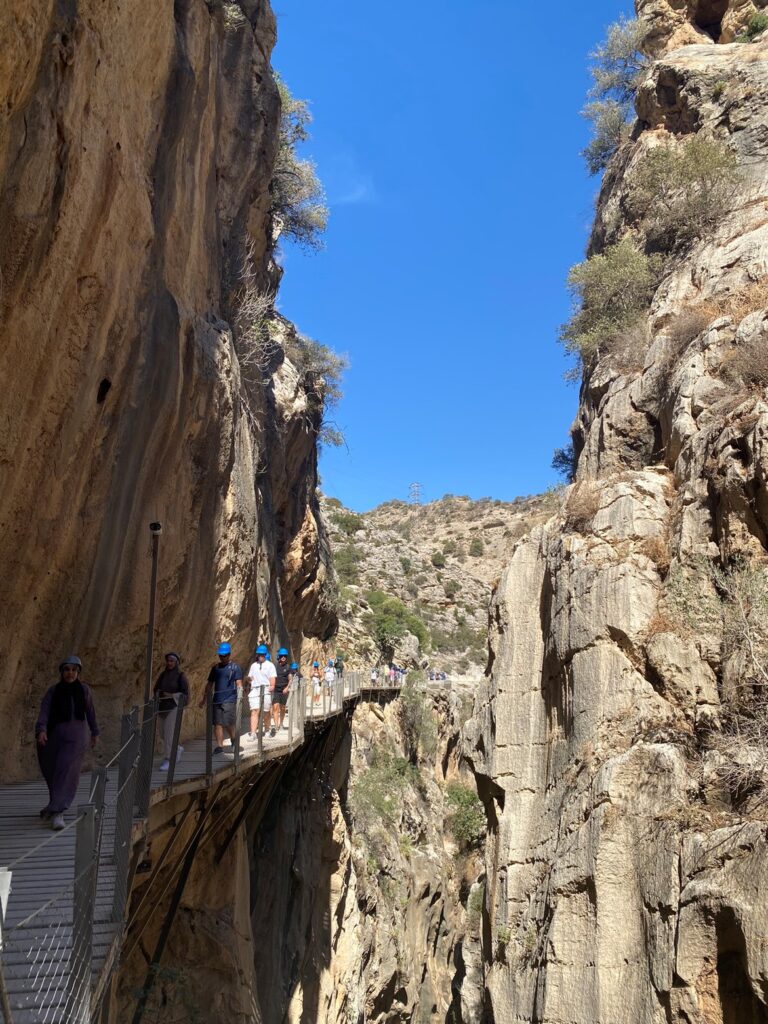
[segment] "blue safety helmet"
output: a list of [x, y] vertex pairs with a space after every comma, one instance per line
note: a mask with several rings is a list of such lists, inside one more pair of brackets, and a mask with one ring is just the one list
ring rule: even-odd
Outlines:
[[263, 655], [268, 657], [269, 652], [267, 646], [263, 644], [261, 644], [256, 647], [255, 654], [258, 655]]
[[319, 667], [319, 662], [317, 661], [315, 661], [311, 664], [313, 664], [313, 667]]
[[217, 654], [221, 656], [227, 655], [231, 654], [231, 648], [230, 644], [225, 642], [220, 644], [217, 650]]
[[290, 670], [293, 671], [298, 669], [299, 667], [297, 663], [293, 662], [290, 666]]
[[277, 654], [278, 657], [283, 657], [283, 656], [287, 657], [289, 652], [288, 651], [285, 647], [282, 647], [278, 649]]
[[65, 657], [59, 665], [59, 671], [61, 672], [65, 666], [72, 666], [82, 669], [82, 663], [79, 657], [70, 654], [69, 656]]
[[328, 666], [333, 666], [334, 662], [333, 663], [333, 659], [329, 659], [328, 662]]

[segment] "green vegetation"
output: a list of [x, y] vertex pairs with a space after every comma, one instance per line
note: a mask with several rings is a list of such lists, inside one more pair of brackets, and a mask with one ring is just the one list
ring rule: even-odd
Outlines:
[[750, 18], [743, 32], [736, 37], [736, 42], [751, 42], [768, 28], [768, 13], [762, 12], [754, 12]]
[[334, 551], [334, 566], [341, 584], [346, 586], [359, 583], [359, 568], [362, 555], [360, 549], [352, 543], [337, 547]]
[[609, 27], [606, 39], [592, 54], [594, 64], [591, 70], [593, 82], [589, 95], [590, 101], [582, 112], [592, 126], [592, 139], [583, 154], [590, 172], [596, 174], [602, 171], [629, 131], [629, 121], [632, 116], [634, 96], [648, 65], [648, 58], [641, 52], [646, 30], [638, 19], [621, 19]]
[[483, 808], [474, 788], [460, 781], [456, 781], [448, 784], [446, 788], [446, 799], [450, 809], [449, 824], [452, 834], [457, 841], [465, 847], [478, 847], [486, 835], [486, 821]]
[[364, 529], [364, 521], [361, 515], [352, 512], [344, 511], [340, 511], [331, 515], [331, 521], [344, 533], [349, 537]]
[[712, 96], [715, 101], [721, 99], [724, 94], [727, 87], [727, 82], [724, 80], [719, 80], [712, 86]]
[[735, 154], [722, 142], [696, 135], [679, 144], [661, 144], [648, 151], [634, 174], [633, 182], [632, 211], [640, 223], [652, 248], [666, 251], [685, 246], [706, 235], [719, 222], [733, 197], [739, 178]]
[[327, 346], [306, 336], [297, 333], [285, 341], [285, 352], [300, 374], [303, 386], [310, 398], [323, 407], [323, 417], [319, 432], [320, 443], [338, 447], [344, 443], [343, 435], [326, 419], [328, 410], [338, 404], [342, 396], [341, 383], [342, 377], [349, 364], [346, 356], [337, 354]]
[[457, 581], [453, 580], [447, 580], [444, 584], [444, 592], [447, 598], [451, 599], [454, 598], [459, 591], [459, 585]]
[[430, 700], [416, 685], [419, 680], [419, 673], [411, 672], [408, 676], [408, 681], [401, 691], [399, 705], [401, 724], [410, 760], [414, 765], [420, 756], [427, 759], [432, 759], [436, 753], [438, 736], [435, 718]]
[[453, 539], [447, 539], [443, 546], [443, 553], [446, 557], [448, 556], [455, 555], [457, 551], [457, 542]]
[[328, 209], [325, 203], [323, 190], [313, 163], [298, 156], [297, 147], [309, 138], [308, 127], [312, 119], [307, 103], [293, 97], [285, 83], [278, 78], [277, 82], [282, 106], [278, 148], [270, 189], [272, 215], [283, 233], [304, 247], [317, 250], [321, 245], [321, 236], [327, 227]]
[[418, 783], [418, 771], [408, 760], [383, 747], [376, 747], [373, 752], [372, 761], [368, 771], [357, 778], [350, 793], [350, 803], [356, 820], [366, 829], [379, 824], [392, 825], [398, 821], [402, 804], [401, 797], [406, 787]]
[[478, 557], [483, 555], [485, 550], [484, 543], [482, 539], [478, 534], [472, 538], [469, 547], [469, 556]]
[[551, 467], [569, 484], [573, 482], [575, 478], [576, 464], [576, 457], [572, 441], [560, 448], [555, 449], [551, 463]]
[[659, 256], [649, 256], [639, 250], [628, 237], [570, 269], [568, 280], [569, 288], [575, 301], [574, 313], [561, 329], [560, 338], [568, 353], [577, 355], [583, 366], [621, 342], [621, 335], [636, 325], [648, 308], [661, 276], [662, 264]]
[[374, 590], [366, 593], [366, 599], [371, 608], [371, 612], [367, 619], [367, 625], [374, 637], [380, 652], [385, 658], [390, 657], [398, 641], [408, 632], [416, 636], [422, 649], [429, 645], [429, 634], [426, 626], [420, 618], [412, 612], [397, 598], [380, 591]]
[[410, 573], [412, 564], [410, 558], [406, 556], [400, 556], [400, 564], [404, 574], [407, 575]]
[[431, 563], [434, 567], [439, 568], [444, 568], [446, 564], [446, 559], [442, 552], [438, 551], [434, 551], [431, 556]]

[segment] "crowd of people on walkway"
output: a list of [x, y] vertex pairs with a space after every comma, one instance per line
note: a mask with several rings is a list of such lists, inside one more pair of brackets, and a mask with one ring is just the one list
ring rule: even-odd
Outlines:
[[[79, 657], [70, 654], [59, 664], [59, 680], [47, 690], [42, 700], [35, 727], [36, 749], [40, 768], [48, 788], [49, 799], [39, 816], [56, 830], [65, 828], [64, 814], [75, 799], [85, 756], [89, 748], [95, 746], [99, 733], [91, 688], [81, 679], [82, 663]], [[272, 661], [268, 645], [264, 643], [257, 645], [247, 675], [232, 657], [231, 644], [222, 642], [217, 649], [217, 660], [210, 669], [199, 708], [211, 700], [215, 755], [224, 753], [225, 732], [233, 746], [227, 752], [232, 753], [238, 740], [237, 718], [238, 690], [248, 700], [250, 714], [248, 740], [258, 740], [259, 734], [273, 737], [287, 728], [286, 713], [289, 695], [304, 678], [297, 662], [291, 661], [288, 649], [283, 646], [276, 651], [276, 662]], [[164, 757], [159, 770], [168, 772], [180, 706], [190, 701], [190, 683], [181, 666], [181, 655], [170, 650], [165, 656], [163, 669], [156, 680], [153, 691], [163, 739]], [[324, 689], [327, 696], [332, 696], [334, 683], [344, 675], [343, 656], [329, 659], [322, 672], [318, 661], [313, 661], [310, 673], [313, 704], [319, 704]], [[177, 744], [177, 761], [184, 752], [184, 746]]]
[[392, 686], [400, 686], [404, 685], [407, 679], [407, 669], [392, 662], [386, 663], [382, 666], [376, 665], [372, 666], [370, 673], [370, 681], [372, 686], [378, 685], [380, 680]]

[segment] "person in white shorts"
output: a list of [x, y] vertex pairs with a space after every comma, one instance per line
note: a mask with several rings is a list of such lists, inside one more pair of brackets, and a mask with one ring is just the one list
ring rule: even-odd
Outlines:
[[[251, 664], [248, 675], [250, 686], [249, 698], [250, 716], [250, 725], [249, 740], [257, 739], [259, 728], [265, 731], [270, 718], [270, 713], [272, 694], [277, 673], [274, 665], [268, 658], [268, 648], [263, 643], [256, 648], [255, 661]], [[260, 707], [263, 712], [263, 718], [260, 722]]]

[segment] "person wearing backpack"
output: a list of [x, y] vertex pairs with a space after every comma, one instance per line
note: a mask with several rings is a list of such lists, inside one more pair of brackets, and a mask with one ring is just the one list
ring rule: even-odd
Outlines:
[[289, 651], [282, 646], [277, 652], [276, 676], [274, 680], [272, 699], [272, 726], [269, 735], [274, 736], [277, 730], [283, 728], [287, 702], [291, 679], [291, 671], [288, 660]]
[[213, 690], [213, 722], [216, 744], [213, 754], [223, 753], [224, 732], [226, 728], [234, 749], [236, 734], [236, 721], [237, 695], [243, 684], [243, 673], [241, 667], [231, 660], [231, 647], [229, 643], [221, 643], [217, 650], [218, 662], [213, 665], [209, 673], [204, 694], [199, 706], [203, 708]]

